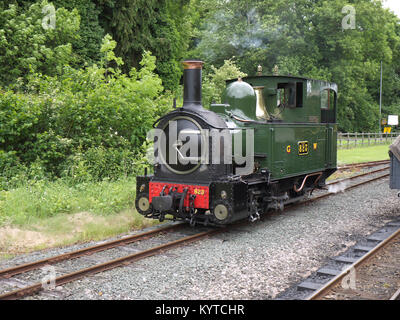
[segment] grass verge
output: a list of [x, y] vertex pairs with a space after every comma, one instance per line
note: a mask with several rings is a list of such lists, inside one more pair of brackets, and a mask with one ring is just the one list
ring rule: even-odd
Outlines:
[[389, 148], [389, 144], [385, 145], [381, 145], [366, 147], [362, 147], [350, 149], [340, 149], [337, 154], [338, 158], [338, 165], [349, 164], [363, 162], [385, 160], [389, 160], [389, 153], [388, 155]]
[[130, 177], [116, 181], [106, 181], [95, 183], [85, 183], [74, 185], [62, 180], [52, 182], [44, 181], [33, 182], [25, 186], [7, 191], [0, 191], [0, 257], [5, 258], [12, 254], [92, 240], [97, 240], [109, 237], [136, 229], [140, 229], [158, 223], [155, 221], [146, 219], [135, 211], [134, 206], [136, 178]]

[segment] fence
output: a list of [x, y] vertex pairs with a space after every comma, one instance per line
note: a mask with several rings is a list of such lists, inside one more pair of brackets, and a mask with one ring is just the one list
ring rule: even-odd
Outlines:
[[347, 149], [354, 148], [360, 146], [365, 146], [383, 144], [389, 144], [393, 142], [397, 137], [400, 133], [338, 133], [337, 145], [339, 149]]

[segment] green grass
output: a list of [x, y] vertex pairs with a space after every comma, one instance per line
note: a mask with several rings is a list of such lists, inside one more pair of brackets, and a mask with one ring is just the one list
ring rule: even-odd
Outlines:
[[159, 221], [146, 219], [134, 209], [136, 180], [134, 176], [116, 181], [108, 181], [76, 184], [72, 185], [64, 180], [31, 182], [25, 186], [6, 191], [0, 191], [0, 259], [6, 258], [13, 254], [18, 253], [92, 240], [99, 240], [128, 232], [133, 229], [139, 229], [159, 223]]
[[342, 149], [338, 150], [338, 165], [363, 162], [383, 160], [389, 160], [388, 150], [389, 152], [389, 144], [385, 145], [379, 145], [367, 147], [362, 147], [350, 149]]
[[53, 217], [63, 213], [73, 213], [86, 211], [101, 215], [106, 215], [118, 213], [125, 209], [133, 207], [135, 196], [135, 178], [131, 177], [115, 181], [106, 181], [93, 183], [83, 183], [72, 185], [61, 179], [53, 182], [45, 181], [32, 182], [25, 186], [7, 191], [0, 191], [0, 225], [14, 225], [23, 226], [27, 224], [31, 224], [40, 219]]

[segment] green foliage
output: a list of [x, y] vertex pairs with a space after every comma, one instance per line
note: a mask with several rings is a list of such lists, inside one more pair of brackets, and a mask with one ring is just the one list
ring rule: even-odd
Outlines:
[[58, 8], [64, 8], [70, 10], [76, 9], [79, 13], [80, 19], [79, 37], [71, 42], [74, 53], [78, 56], [78, 60], [76, 66], [90, 65], [99, 61], [100, 57], [100, 49], [104, 35], [105, 35], [104, 30], [100, 25], [99, 16], [101, 12], [100, 8], [97, 7], [94, 1], [90, 0], [52, 0], [52, 3]]
[[177, 89], [182, 73], [182, 69], [181, 62], [188, 47], [192, 29], [191, 16], [193, 13], [189, 0], [171, 0], [163, 2], [159, 2], [159, 16], [154, 27], [155, 31], [154, 40], [153, 44], [150, 49], [158, 59], [157, 66], [157, 72], [163, 80], [164, 87], [169, 90], [174, 91]]
[[77, 151], [68, 158], [63, 164], [62, 176], [71, 179], [77, 183], [91, 181], [101, 181], [105, 179], [110, 179], [115, 180], [121, 177], [126, 177], [139, 174], [143, 172], [145, 165], [145, 163], [140, 154], [129, 150], [110, 148], [106, 149], [104, 146], [90, 148], [84, 152], [80, 150]]
[[[103, 56], [100, 62], [101, 65], [105, 65], [114, 61], [116, 65], [119, 66], [123, 65], [123, 61], [122, 58], [116, 56], [114, 52], [114, 50], [116, 46], [116, 42], [112, 40], [111, 36], [107, 34], [104, 38], [103, 43], [100, 50]], [[111, 68], [107, 70], [111, 72], [114, 70]]]
[[[4, 9], [0, 15], [0, 54], [5, 53], [10, 55], [3, 55], [5, 61], [9, 61], [9, 57], [14, 55], [14, 63], [9, 65], [13, 67], [6, 70], [4, 79], [0, 78], [0, 84], [9, 85], [19, 77], [24, 78], [31, 67], [34, 72], [50, 75], [59, 74], [63, 65], [68, 64], [76, 68], [99, 62], [101, 40], [107, 32], [117, 41], [116, 54], [125, 62], [121, 68], [123, 72], [128, 74], [132, 67], [139, 68], [143, 51], [151, 51], [157, 57], [156, 72], [162, 79], [164, 88], [171, 91], [177, 91], [182, 72], [181, 62], [188, 47], [192, 34], [193, 17], [197, 14], [190, 6], [190, 0], [168, 0], [164, 1], [148, 0], [131, 1], [127, 0], [54, 0], [50, 3], [56, 7], [56, 32], [43, 29], [41, 24], [45, 15], [41, 10], [48, 4], [47, 0], [40, 1], [32, 0], [5, 0], [0, 6]], [[13, 37], [17, 32], [19, 37]]]
[[[100, 56], [99, 51], [104, 34], [104, 30], [100, 25], [99, 16], [101, 9], [97, 7], [94, 1], [90, 0], [52, 0], [48, 2], [56, 7], [57, 10], [63, 8], [71, 11], [75, 9], [79, 14], [80, 18], [80, 26], [76, 33], [76, 37], [69, 39], [69, 42], [72, 46], [72, 51], [75, 57], [74, 62], [74, 66], [78, 67], [79, 66], [90, 65], [98, 61]], [[9, 5], [16, 5], [20, 6], [19, 11], [22, 13], [29, 10], [30, 6], [37, 3], [37, 0], [3, 0], [3, 8], [5, 9], [9, 7]], [[41, 13], [41, 19], [44, 17], [45, 13]], [[59, 18], [56, 13], [57, 22]]]
[[389, 115], [400, 115], [400, 100], [398, 103], [388, 106], [383, 106], [382, 109], [382, 117], [387, 119]]
[[219, 68], [217, 68], [212, 65], [211, 68], [211, 72], [204, 78], [203, 85], [203, 105], [206, 107], [213, 103], [221, 103], [221, 97], [222, 93], [226, 86], [226, 80], [235, 79], [233, 78], [244, 77], [248, 75], [242, 72], [241, 72], [232, 59], [228, 59], [230, 60], [225, 60], [223, 65]]
[[[36, 163], [36, 170], [41, 167], [48, 177], [61, 177], [70, 178], [77, 182], [93, 180], [97, 181], [107, 178], [116, 179], [143, 171], [144, 160], [142, 160], [147, 132], [158, 117], [169, 109], [169, 98], [159, 96], [163, 89], [161, 79], [155, 74], [156, 60], [149, 52], [144, 52], [139, 71], [133, 68], [128, 76], [117, 69], [110, 66], [112, 62], [118, 65], [123, 62], [112, 53], [116, 43], [106, 35], [101, 49], [100, 66], [94, 65], [85, 69], [77, 69], [67, 66], [63, 68], [61, 75], [52, 77], [39, 74], [31, 74], [26, 85], [14, 88], [17, 92], [6, 90], [0, 97], [0, 150], [4, 150], [1, 156], [6, 158], [8, 177], [17, 175], [10, 168], [19, 168], [19, 176], [26, 177], [25, 181], [32, 176], [32, 165]], [[0, 187], [5, 189], [11, 187], [5, 178]], [[24, 94], [17, 91], [22, 89], [26, 90]]]
[[342, 9], [349, 4], [347, 0], [289, 0], [252, 0], [248, 1], [196, 0], [197, 8], [202, 8], [199, 12], [198, 21], [202, 21], [195, 32], [197, 38], [194, 42], [190, 54], [202, 58], [209, 65], [222, 66], [225, 60], [233, 56], [237, 57], [238, 68], [251, 75], [255, 75], [258, 63], [262, 65], [267, 74], [271, 72], [276, 64], [279, 68], [279, 74], [289, 74], [321, 79], [336, 82], [339, 87], [339, 109], [338, 120], [340, 129], [346, 131], [374, 131], [378, 129], [379, 121], [379, 91], [380, 61], [384, 62], [384, 81], [383, 104], [388, 106], [399, 104], [400, 96], [400, 29], [399, 18], [383, 8], [381, 1], [367, 0], [359, 0], [351, 1], [350, 5], [354, 6], [356, 13], [356, 24], [355, 29], [342, 30], [342, 20], [347, 15], [342, 13]]
[[42, 23], [44, 16], [42, 10], [48, 4], [47, 0], [44, 0], [33, 4], [25, 11], [20, 7], [16, 5], [11, 5], [6, 9], [0, 11], [0, 85], [7, 86], [19, 78], [24, 79], [30, 71], [51, 75], [59, 73], [64, 65], [74, 62], [77, 57], [73, 54], [71, 42], [77, 39], [77, 32], [79, 29], [80, 18], [77, 10], [69, 11], [63, 8], [56, 9], [56, 25], [55, 29], [49, 28], [47, 29], [43, 28]]
[[174, 91], [177, 89], [182, 73], [182, 69], [180, 63], [188, 46], [191, 35], [193, 10], [191, 9], [189, 0], [168, 0], [164, 1], [148, 0], [139, 0], [135, 1], [125, 0], [97, 0], [98, 6], [101, 10], [100, 18], [103, 26], [107, 33], [111, 34], [118, 44], [116, 51], [117, 55], [121, 57], [125, 63], [123, 71], [128, 72], [133, 67], [139, 67], [141, 53], [145, 50], [150, 50], [157, 58], [156, 67], [156, 71], [162, 79], [164, 87], [168, 90]]

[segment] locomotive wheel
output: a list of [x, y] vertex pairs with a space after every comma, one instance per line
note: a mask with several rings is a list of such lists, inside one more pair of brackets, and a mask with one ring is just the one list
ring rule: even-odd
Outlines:
[[142, 215], [146, 215], [148, 214], [152, 211], [152, 207], [146, 194], [139, 194], [137, 198], [136, 199], [136, 207], [140, 214], [141, 213]]
[[149, 200], [147, 198], [143, 197], [139, 199], [138, 204], [139, 207], [141, 211], [145, 212], [149, 209], [150, 205]]
[[227, 201], [222, 200], [219, 201], [217, 201], [213, 210], [214, 220], [218, 223], [225, 223], [230, 219], [232, 215], [232, 211], [231, 207]]
[[226, 219], [228, 217], [229, 213], [228, 208], [223, 204], [219, 204], [215, 207], [214, 212], [214, 214], [217, 219], [221, 221]]

